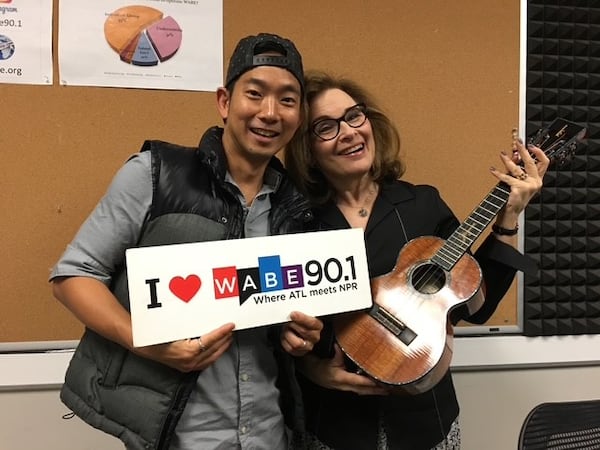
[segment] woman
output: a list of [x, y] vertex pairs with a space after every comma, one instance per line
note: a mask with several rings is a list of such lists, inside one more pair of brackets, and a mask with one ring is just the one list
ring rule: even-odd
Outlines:
[[[437, 236], [446, 240], [460, 224], [433, 186], [417, 185], [398, 180], [405, 170], [399, 156], [400, 141], [398, 131], [365, 90], [352, 81], [316, 72], [307, 74], [306, 89], [309, 110], [307, 124], [286, 149], [286, 165], [291, 175], [313, 203], [318, 229], [333, 229], [360, 227], [364, 229], [371, 278], [387, 274], [393, 270], [401, 248], [409, 241], [420, 236]], [[459, 408], [450, 372], [446, 372], [438, 383], [428, 391], [412, 395], [392, 395], [384, 386], [356, 372], [357, 367], [339, 351], [330, 322], [322, 334], [320, 348], [302, 359], [303, 387], [309, 436], [314, 448], [343, 450], [378, 449], [460, 449]], [[463, 318], [474, 323], [483, 323], [489, 318], [513, 281], [516, 271], [527, 266], [530, 261], [513, 247], [519, 215], [533, 196], [540, 190], [549, 161], [539, 148], [527, 148], [519, 141], [515, 141], [514, 156], [500, 154], [504, 170], [490, 169], [493, 175], [511, 187], [508, 201], [498, 214], [491, 234], [474, 255], [482, 270], [486, 291], [485, 304], [472, 316], [461, 307], [451, 313], [453, 323]]]

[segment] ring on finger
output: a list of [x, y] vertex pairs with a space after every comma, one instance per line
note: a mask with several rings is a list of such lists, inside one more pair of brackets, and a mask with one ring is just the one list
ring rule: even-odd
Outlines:
[[305, 348], [307, 344], [307, 342], [308, 341], [304, 340], [302, 342], [302, 348]]
[[522, 171], [517, 177], [518, 179], [522, 181], [526, 179], [528, 176], [528, 174], [524, 171]]
[[204, 345], [202, 341], [202, 337], [201, 336], [196, 339], [198, 343], [199, 349], [200, 354], [206, 350], [206, 346]]

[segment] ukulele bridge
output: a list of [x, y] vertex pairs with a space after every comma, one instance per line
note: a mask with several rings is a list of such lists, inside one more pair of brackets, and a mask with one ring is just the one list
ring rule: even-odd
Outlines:
[[417, 334], [400, 320], [384, 308], [376, 304], [374, 304], [369, 313], [372, 317], [385, 327], [388, 331], [398, 338], [401, 342], [408, 346], [412, 341], [416, 338]]

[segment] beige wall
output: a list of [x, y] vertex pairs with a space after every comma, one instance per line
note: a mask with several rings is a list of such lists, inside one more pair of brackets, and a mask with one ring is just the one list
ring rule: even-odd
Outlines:
[[[516, 448], [521, 423], [531, 408], [539, 403], [547, 401], [600, 398], [600, 366], [536, 369], [469, 371], [455, 372], [455, 382], [461, 404], [461, 420], [463, 431], [463, 450], [511, 450]], [[77, 418], [65, 421], [61, 417], [69, 411], [59, 402], [57, 390], [0, 391], [0, 449], [5, 450], [122, 450], [123, 446], [116, 439], [90, 428]]]
[[58, 397], [58, 390], [33, 390], [31, 391], [10, 391], [0, 392], [0, 450], [123, 450], [124, 446], [116, 439], [106, 434], [93, 429], [76, 417], [70, 420], [65, 420], [61, 417], [70, 411], [61, 403]]
[[463, 432], [463, 450], [511, 450], [516, 449], [521, 424], [530, 410], [537, 404], [544, 402], [600, 398], [600, 365], [583, 367], [564, 367], [510, 370], [474, 371], [455, 373], [454, 379], [461, 407], [461, 421]]

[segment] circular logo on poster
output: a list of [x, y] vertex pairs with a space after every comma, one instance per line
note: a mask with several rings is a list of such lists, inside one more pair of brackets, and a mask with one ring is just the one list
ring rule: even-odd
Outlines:
[[0, 60], [5, 60], [10, 58], [14, 54], [15, 50], [15, 46], [13, 42], [9, 37], [0, 34]]

